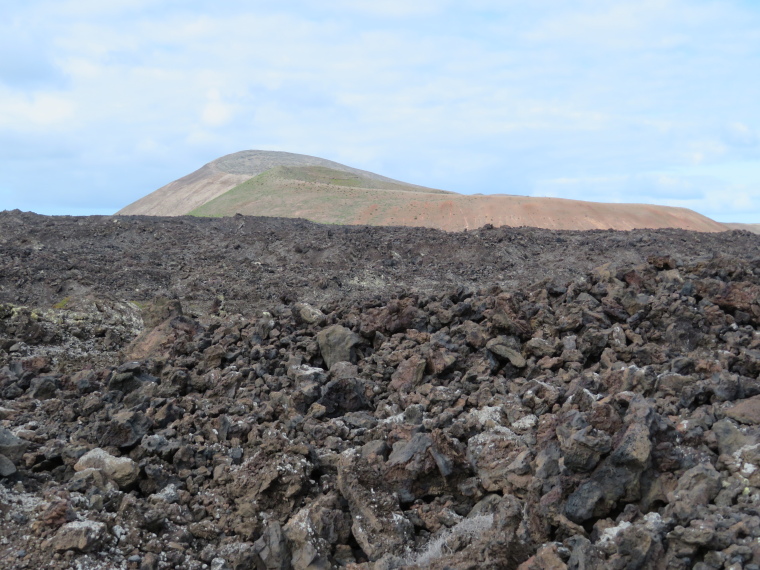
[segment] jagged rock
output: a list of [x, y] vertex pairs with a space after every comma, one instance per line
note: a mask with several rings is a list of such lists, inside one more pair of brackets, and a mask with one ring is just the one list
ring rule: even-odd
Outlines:
[[467, 445], [467, 458], [470, 464], [480, 479], [483, 487], [486, 491], [500, 491], [509, 485], [510, 466], [527, 447], [523, 440], [508, 428], [499, 427], [492, 430], [484, 432], [469, 439]]
[[694, 517], [696, 507], [709, 504], [718, 494], [721, 488], [721, 476], [711, 464], [700, 464], [688, 470], [680, 477], [676, 489], [668, 497], [675, 515], [681, 520], [688, 520]]
[[14, 463], [18, 463], [29, 445], [29, 442], [14, 436], [12, 432], [4, 427], [0, 427], [0, 453]]
[[286, 538], [279, 523], [273, 522], [268, 525], [262, 535], [254, 544], [254, 550], [258, 557], [257, 566], [267, 570], [290, 570], [291, 566], [291, 557]]
[[43, 376], [32, 380], [28, 393], [32, 398], [43, 400], [46, 400], [54, 397], [58, 388], [55, 377]]
[[293, 316], [300, 322], [308, 324], [322, 324], [325, 320], [325, 315], [318, 309], [306, 303], [297, 303], [293, 305]]
[[188, 525], [188, 532], [197, 538], [209, 541], [213, 541], [220, 533], [220, 529], [212, 521], [204, 520], [199, 522]]
[[13, 462], [4, 455], [0, 454], [0, 477], [8, 477], [16, 473], [17, 471], [16, 467]]
[[[175, 567], [238, 570], [253, 568], [473, 568], [751, 568], [760, 563], [756, 494], [760, 484], [760, 427], [754, 414], [760, 391], [760, 306], [754, 296], [760, 283], [759, 241], [744, 234], [689, 234], [677, 231], [557, 233], [521, 228], [486, 228], [456, 235], [403, 229], [325, 228], [296, 221], [301, 251], [292, 249], [293, 224], [283, 220], [161, 220], [146, 229], [146, 220], [118, 217], [89, 220], [0, 213], [4, 222], [0, 273], [3, 298], [40, 302], [40, 307], [0, 304], [0, 431], [15, 456], [0, 455], [0, 507], [7, 564], [32, 567], [105, 565], [144, 570]], [[107, 533], [83, 543], [52, 557], [57, 528], [84, 519], [108, 524]], [[169, 301], [160, 317], [151, 318], [150, 299], [176, 297], [193, 317], [173, 316]], [[171, 242], [154, 239], [168, 223], [182, 250], [169, 255]], [[601, 253], [610, 263], [594, 272], [585, 271]], [[67, 246], [65, 257], [48, 238], [51, 234]], [[296, 273], [288, 260], [304, 251]], [[96, 252], [102, 242], [110, 246], [106, 258]], [[30, 288], [44, 269], [44, 286]]]
[[327, 569], [333, 567], [331, 552], [333, 544], [344, 544], [348, 541], [351, 530], [351, 521], [350, 516], [339, 509], [339, 503], [337, 495], [325, 495], [307, 507], [303, 508], [290, 519], [283, 529], [284, 534], [289, 542], [292, 554], [291, 564], [295, 570], [308, 570]]
[[517, 570], [565, 570], [569, 567], [562, 559], [559, 554], [559, 545], [555, 543], [551, 543], [543, 546], [537, 551], [535, 555], [520, 565]]
[[379, 331], [386, 334], [393, 334], [413, 329], [421, 329], [426, 321], [424, 313], [415, 306], [415, 299], [409, 298], [392, 300], [386, 307], [371, 309], [363, 313], [361, 317], [361, 334], [369, 336]]
[[233, 541], [225, 544], [214, 553], [219, 557], [216, 559], [221, 561], [231, 570], [245, 570], [255, 568], [258, 570], [262, 568], [266, 569], [261, 559], [256, 552], [254, 544], [249, 542]]
[[365, 394], [364, 385], [361, 380], [353, 378], [341, 378], [330, 382], [321, 389], [321, 396], [317, 403], [324, 407], [329, 418], [343, 415], [349, 412], [354, 412], [366, 408], [368, 404]]
[[351, 378], [355, 378], [359, 376], [359, 371], [358, 366], [346, 361], [337, 362], [330, 370], [329, 375], [332, 379]]
[[728, 417], [737, 421], [743, 424], [754, 425], [760, 424], [760, 396], [754, 396], [754, 397], [743, 400], [723, 410], [724, 414]]
[[590, 479], [581, 484], [568, 498], [565, 508], [565, 514], [573, 522], [582, 523], [592, 518], [605, 516], [617, 506], [619, 501], [630, 502], [640, 498], [640, 474], [648, 464], [651, 452], [651, 445], [648, 428], [640, 423], [632, 423], [626, 430], [620, 442], [610, 455], [597, 468]]
[[342, 454], [338, 463], [338, 488], [349, 505], [352, 518], [352, 534], [361, 548], [372, 561], [380, 559], [383, 555], [399, 553], [408, 544], [413, 534], [413, 527], [411, 522], [401, 514], [398, 498], [383, 489], [382, 476], [357, 454], [347, 452]]
[[288, 376], [293, 379], [298, 386], [304, 383], [310, 383], [323, 384], [328, 376], [323, 369], [318, 367], [314, 367], [304, 364], [293, 366], [288, 370]]
[[508, 360], [512, 365], [518, 368], [523, 368], [527, 365], [525, 359], [519, 351], [514, 347], [514, 343], [508, 337], [500, 336], [488, 341], [486, 348], [498, 357], [504, 360]]
[[102, 435], [99, 440], [100, 446], [130, 447], [139, 442], [148, 432], [152, 426], [152, 421], [141, 412], [129, 410], [115, 414], [108, 423]]
[[715, 435], [719, 450], [721, 454], [732, 455], [744, 446], [749, 442], [748, 438], [742, 434], [733, 422], [724, 419], [714, 423], [711, 432]]
[[71, 522], [63, 525], [52, 539], [52, 548], [58, 552], [63, 552], [69, 550], [75, 550], [81, 552], [91, 552], [99, 548], [106, 534], [107, 528], [104, 523], [89, 520]]
[[[103, 491], [109, 490], [109, 480], [103, 469], [87, 468], [75, 473], [68, 482], [68, 490], [78, 492], [86, 492], [93, 488]], [[113, 486], [115, 482], [111, 482], [110, 485]]]
[[391, 389], [401, 391], [410, 391], [422, 382], [426, 366], [426, 361], [422, 358], [418, 356], [414, 356], [401, 362], [393, 374], [389, 386]]
[[495, 298], [494, 308], [485, 312], [491, 323], [497, 330], [502, 331], [506, 334], [524, 338], [530, 337], [531, 330], [529, 324], [520, 318], [519, 312], [516, 305], [518, 303], [514, 295], [508, 293], [504, 293]]
[[606, 566], [603, 556], [600, 550], [591, 543], [587, 538], [579, 535], [570, 538], [571, 555], [567, 563], [568, 568], [588, 570], [604, 570]]
[[444, 348], [439, 348], [428, 353], [426, 360], [426, 370], [431, 374], [440, 374], [449, 369], [456, 363], [458, 359], [455, 353], [451, 352]]
[[409, 502], [427, 496], [440, 494], [455, 487], [457, 483], [469, 475], [464, 449], [460, 442], [448, 437], [439, 429], [430, 434], [422, 433], [414, 434], [409, 440], [402, 440], [395, 443], [385, 465], [385, 479], [402, 501]]
[[549, 341], [542, 338], [532, 338], [525, 343], [525, 349], [527, 353], [535, 356], [538, 358], [555, 356], [558, 351], [561, 344], [558, 340]]
[[641, 471], [647, 466], [652, 448], [649, 429], [644, 425], [636, 423], [630, 425], [626, 430], [620, 442], [614, 450], [609, 459], [612, 464], [620, 466], [624, 466], [632, 470]]
[[[185, 410], [171, 401], [156, 410], [152, 415], [148, 416], [152, 423], [153, 427], [160, 429], [164, 428], [173, 422], [181, 418], [185, 414]], [[143, 422], [143, 429], [148, 425], [147, 422]], [[139, 433], [139, 428], [136, 433]]]
[[476, 323], [468, 320], [463, 323], [460, 328], [461, 332], [465, 335], [466, 342], [476, 350], [485, 346], [488, 340], [488, 337], [485, 329]]
[[344, 361], [354, 363], [356, 360], [355, 348], [361, 341], [359, 336], [341, 325], [333, 325], [320, 331], [317, 335], [317, 340], [321, 354], [329, 370], [335, 363]]
[[74, 466], [75, 471], [82, 471], [86, 469], [97, 469], [102, 471], [110, 478], [122, 488], [128, 487], [137, 481], [140, 470], [138, 465], [131, 459], [124, 457], [115, 457], [109, 454], [100, 448], [95, 448], [82, 456]]
[[238, 467], [234, 467], [231, 471], [233, 475], [228, 478], [219, 478], [225, 483], [228, 495], [242, 502], [255, 503], [262, 509], [270, 509], [276, 512], [289, 513], [314, 483], [310, 477], [314, 467], [304, 454], [308, 455], [308, 448], [292, 448], [283, 451], [278, 439], [264, 441], [260, 449]]
[[580, 413], [576, 412], [571, 414], [563, 423], [557, 426], [556, 430], [563, 454], [565, 466], [575, 471], [591, 471], [597, 464], [603, 455], [609, 452], [611, 448], [611, 438], [606, 432], [596, 429], [587, 423]]

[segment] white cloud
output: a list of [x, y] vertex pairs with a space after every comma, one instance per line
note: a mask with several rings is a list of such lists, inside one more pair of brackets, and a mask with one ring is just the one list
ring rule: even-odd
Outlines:
[[14, 92], [0, 87], [0, 128], [18, 131], [36, 130], [42, 127], [49, 128], [59, 126], [67, 121], [73, 116], [75, 106], [72, 100], [64, 94], [48, 92], [35, 92], [28, 94]]
[[734, 121], [725, 126], [725, 139], [730, 145], [744, 147], [754, 147], [760, 144], [760, 134], [755, 130], [743, 123], [738, 121]]
[[203, 109], [201, 117], [204, 124], [211, 127], [219, 127], [229, 123], [233, 115], [233, 110], [231, 106], [224, 103], [218, 90], [213, 88], [207, 95], [208, 100]]
[[[451, 3], [443, 0], [416, 0], [412, 3], [408, 0], [340, 0], [331, 3], [331, 8], [335, 9], [368, 14], [374, 16], [396, 18], [416, 16], [423, 16], [438, 13]], [[324, 4], [313, 1], [312, 5], [316, 7]]]
[[[11, 42], [22, 30], [32, 38], [24, 46], [43, 45], [33, 59], [41, 70], [52, 68], [66, 80], [46, 89], [8, 82], [0, 90], [0, 142], [18, 148], [11, 135], [32, 140], [48, 127], [46, 142], [70, 158], [71, 170], [99, 172], [102, 179], [120, 180], [108, 194], [93, 185], [87, 196], [116, 208], [178, 176], [224, 153], [247, 148], [268, 148], [315, 154], [413, 182], [468, 192], [553, 193], [567, 197], [685, 201], [721, 214], [740, 207], [709, 199], [709, 185], [667, 173], [696, 164], [707, 165], [760, 158], [758, 135], [760, 115], [754, 96], [760, 81], [749, 75], [755, 56], [750, 47], [760, 41], [760, 13], [733, 2], [717, 3], [700, 0], [622, 0], [618, 2], [539, 0], [529, 5], [511, 0], [480, 0], [468, 5], [430, 0], [418, 2], [346, 0], [328, 5], [307, 0], [285, 5], [268, 0], [213, 5], [198, 1], [94, 3], [90, 0], [33, 2], [13, 10], [18, 26], [0, 29]], [[746, 181], [741, 183], [752, 207], [759, 208], [756, 188]], [[30, 189], [46, 187], [40, 173], [28, 177]], [[727, 188], [726, 177], [719, 173], [711, 184]], [[71, 186], [88, 190], [72, 173]], [[51, 196], [35, 194], [43, 206]], [[156, 164], [143, 173], [139, 164]]]

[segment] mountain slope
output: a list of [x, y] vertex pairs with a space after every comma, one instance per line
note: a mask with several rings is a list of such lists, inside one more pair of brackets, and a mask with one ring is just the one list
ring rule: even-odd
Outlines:
[[488, 223], [498, 226], [529, 226], [553, 229], [622, 229], [675, 227], [700, 231], [726, 231], [722, 225], [687, 209], [637, 204], [604, 204], [552, 198], [536, 198], [501, 195], [466, 195], [406, 187], [402, 184], [371, 180], [322, 167], [277, 167], [248, 180], [191, 211], [191, 215], [217, 217], [237, 214], [282, 217], [299, 217], [322, 223], [434, 227], [450, 231], [459, 231], [483, 226]]
[[[325, 159], [293, 153], [273, 151], [249, 150], [226, 155], [207, 164], [196, 171], [164, 186], [118, 211], [116, 215], [183, 215], [225, 193], [245, 181], [279, 166], [290, 167], [320, 167], [327, 168], [377, 182], [382, 182], [420, 189], [424, 187], [412, 185]], [[436, 190], [426, 189], [432, 192]]]
[[724, 223], [725, 226], [730, 229], [743, 230], [758, 234], [760, 234], [760, 224], [742, 223]]
[[489, 223], [498, 226], [530, 226], [551, 229], [594, 229], [679, 228], [705, 232], [726, 231], [726, 226], [688, 209], [652, 205], [596, 203], [553, 198], [537, 198], [507, 195], [465, 195], [409, 184], [319, 158], [289, 153], [264, 151], [244, 151], [217, 159], [191, 174], [167, 185], [121, 210], [117, 214], [228, 216], [236, 214], [300, 218], [323, 223], [413, 226], [430, 227], [453, 231], [476, 228]]

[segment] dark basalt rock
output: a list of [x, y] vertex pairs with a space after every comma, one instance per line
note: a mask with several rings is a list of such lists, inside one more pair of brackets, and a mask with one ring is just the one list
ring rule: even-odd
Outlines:
[[744, 233], [712, 235], [676, 231], [578, 232], [499, 228], [451, 234], [415, 228], [326, 228], [302, 221], [269, 219], [49, 218], [19, 213], [0, 213], [0, 509], [3, 538], [0, 558], [13, 568], [121, 567], [146, 569], [351, 568], [358, 570], [405, 568], [760, 568], [760, 417], [760, 257], [760, 237]]

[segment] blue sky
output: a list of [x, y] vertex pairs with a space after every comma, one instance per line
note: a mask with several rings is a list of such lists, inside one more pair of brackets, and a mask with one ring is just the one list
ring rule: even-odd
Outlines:
[[720, 221], [760, 222], [760, 3], [752, 1], [656, 0], [532, 0], [476, 0], [465, 3], [443, 0], [224, 1], [86, 0], [4, 1], [0, 12], [0, 207], [49, 214], [108, 214], [217, 157], [243, 149], [283, 150], [319, 156], [410, 182], [467, 193], [504, 193], [604, 201], [653, 203], [688, 207]]

